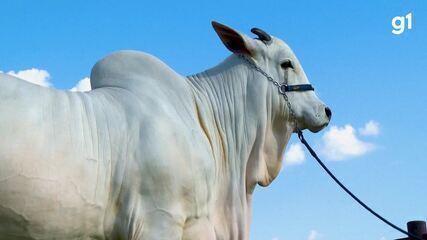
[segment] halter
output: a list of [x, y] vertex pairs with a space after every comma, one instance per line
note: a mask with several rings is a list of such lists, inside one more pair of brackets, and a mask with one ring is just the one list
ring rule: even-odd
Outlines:
[[238, 56], [246, 62], [249, 66], [253, 68], [267, 78], [267, 80], [273, 83], [278, 89], [279, 94], [283, 96], [288, 107], [290, 114], [291, 118], [293, 121], [295, 126], [296, 132], [300, 132], [300, 129], [298, 128], [295, 113], [292, 107], [287, 95], [286, 96], [286, 92], [295, 92], [314, 91], [313, 85], [309, 84], [303, 84], [289, 85], [286, 83], [282, 83], [282, 84], [278, 82], [262, 69], [256, 65], [253, 61], [250, 60], [244, 55], [239, 54]]
[[314, 91], [314, 89], [312, 85], [310, 84], [303, 84], [291, 85], [283, 84], [280, 86], [280, 90], [283, 92], [300, 91]]
[[243, 55], [239, 55], [246, 63], [264, 76], [277, 87], [279, 92], [284, 98], [286, 102], [292, 119], [293, 119], [298, 137], [303, 145], [305, 145], [310, 153], [327, 173], [342, 189], [364, 208], [376, 217], [391, 227], [400, 232], [406, 235], [410, 236], [410, 238], [404, 238], [409, 239], [422, 240], [421, 237], [416, 236], [414, 233], [408, 232], [399, 227], [383, 217], [368, 206], [361, 200], [356, 196], [346, 187], [342, 184], [326, 166], [320, 159], [315, 152], [304, 138], [302, 130], [297, 127], [297, 123], [294, 112], [292, 108], [291, 104], [285, 92], [298, 91], [313, 91], [314, 89], [311, 84], [305, 84], [293, 85], [281, 84], [273, 79], [270, 75], [263, 70], [245, 56]]

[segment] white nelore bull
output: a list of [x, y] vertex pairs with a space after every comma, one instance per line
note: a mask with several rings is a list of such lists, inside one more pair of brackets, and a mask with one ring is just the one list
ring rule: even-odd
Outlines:
[[[225, 46], [234, 53], [218, 66], [190, 77], [182, 77], [155, 57], [137, 51], [121, 51], [107, 56], [94, 66], [91, 76], [92, 91], [81, 93], [62, 91], [40, 87], [5, 74], [0, 74], [0, 239], [244, 239], [248, 239], [251, 214], [251, 200], [255, 185], [268, 186], [278, 174], [281, 167], [283, 151], [295, 127], [284, 99], [279, 93], [277, 87], [239, 55], [244, 55], [277, 81], [292, 84], [307, 84], [308, 80], [299, 62], [289, 47], [281, 40], [273, 37], [268, 43], [262, 39], [253, 39], [219, 23], [213, 22], [213, 26]], [[312, 91], [287, 93], [300, 128], [308, 128], [315, 133], [329, 124], [330, 112]]]

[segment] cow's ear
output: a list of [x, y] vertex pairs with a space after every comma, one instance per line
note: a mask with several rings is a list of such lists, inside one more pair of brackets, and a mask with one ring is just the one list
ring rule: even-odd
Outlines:
[[225, 46], [232, 52], [238, 54], [247, 54], [252, 55], [253, 53], [253, 46], [250, 42], [251, 39], [247, 38], [242, 34], [235, 30], [227, 26], [217, 22], [213, 21], [212, 20], [212, 25], [214, 29], [218, 35]]

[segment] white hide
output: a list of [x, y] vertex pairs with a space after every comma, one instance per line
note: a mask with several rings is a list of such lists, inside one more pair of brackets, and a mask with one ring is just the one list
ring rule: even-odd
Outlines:
[[[251, 211], [251, 200], [254, 187], [258, 184], [266, 186], [276, 177], [280, 169], [282, 152], [294, 129], [289, 120], [285, 103], [273, 85], [234, 54], [215, 68], [186, 78], [176, 73], [155, 57], [137, 51], [121, 51], [108, 56], [95, 65], [90, 78], [93, 90], [85, 93], [63, 91], [41, 87], [4, 74], [0, 76], [0, 239], [213, 239], [248, 239]], [[324, 105], [311, 93], [291, 93], [290, 99], [295, 105], [300, 125], [316, 130], [324, 127], [328, 120], [303, 120], [316, 118], [308, 114]], [[284, 43], [275, 38], [269, 50], [288, 58], [296, 58]], [[258, 53], [251, 58], [276, 77], [280, 77], [269, 61], [261, 61], [261, 53], [267, 54], [265, 48], [260, 45]], [[299, 73], [288, 79], [294, 83], [306, 83], [306, 77], [296, 62]], [[254, 46], [263, 43], [245, 36], [246, 41], [253, 41]]]

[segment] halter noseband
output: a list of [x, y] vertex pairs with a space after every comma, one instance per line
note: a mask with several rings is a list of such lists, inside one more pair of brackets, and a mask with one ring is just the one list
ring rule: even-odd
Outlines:
[[293, 85], [282, 84], [279, 88], [281, 92], [285, 92], [300, 91], [314, 91], [314, 89], [312, 85], [310, 84], [301, 84]]

